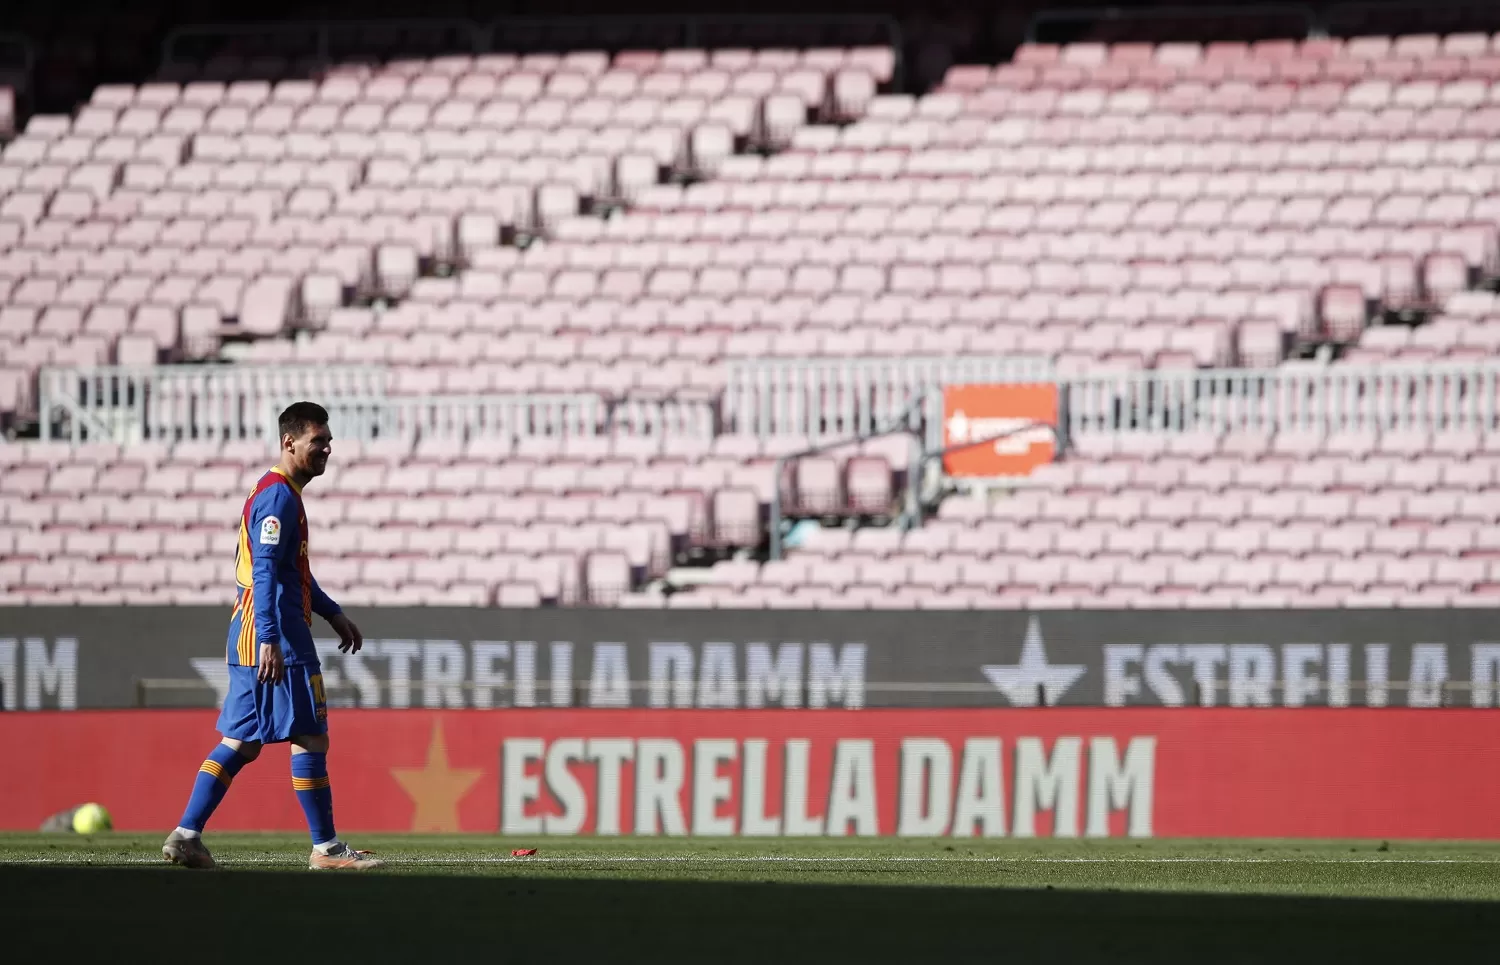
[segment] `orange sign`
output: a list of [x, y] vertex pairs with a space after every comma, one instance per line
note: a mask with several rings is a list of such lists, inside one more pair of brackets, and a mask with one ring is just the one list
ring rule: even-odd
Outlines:
[[944, 390], [944, 448], [1000, 437], [994, 441], [951, 452], [944, 457], [944, 469], [949, 475], [972, 477], [1028, 476], [1037, 466], [1054, 461], [1057, 447], [1058, 393], [1054, 384], [948, 385]]

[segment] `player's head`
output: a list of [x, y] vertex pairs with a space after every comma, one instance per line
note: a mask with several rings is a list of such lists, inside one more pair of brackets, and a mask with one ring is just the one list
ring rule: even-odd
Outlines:
[[287, 471], [310, 479], [321, 475], [325, 471], [331, 450], [332, 437], [328, 425], [328, 413], [323, 407], [315, 403], [304, 401], [292, 404], [280, 414], [278, 422], [281, 466]]

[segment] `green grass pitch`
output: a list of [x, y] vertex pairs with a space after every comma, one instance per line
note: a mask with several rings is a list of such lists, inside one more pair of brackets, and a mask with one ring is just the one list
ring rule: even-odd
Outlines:
[[[173, 868], [160, 861], [160, 835], [118, 834], [95, 836], [0, 835], [0, 937], [11, 961], [80, 954], [83, 960], [171, 959], [212, 936], [213, 960], [271, 962], [291, 956], [279, 929], [299, 921], [297, 947], [317, 958], [354, 961], [620, 962], [1192, 962], [1500, 962], [1500, 845], [1467, 843], [781, 839], [504, 839], [489, 837], [351, 836], [390, 862], [388, 870], [355, 876], [307, 872], [305, 838], [280, 835], [208, 835], [221, 869], [202, 873]], [[511, 858], [516, 847], [537, 847], [536, 857]]]

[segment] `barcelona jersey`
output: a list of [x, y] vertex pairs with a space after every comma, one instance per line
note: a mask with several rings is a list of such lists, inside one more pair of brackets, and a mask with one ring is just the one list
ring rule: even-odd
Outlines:
[[311, 631], [311, 616], [332, 617], [341, 610], [320, 588], [310, 572], [307, 523], [299, 487], [278, 469], [272, 469], [260, 479], [244, 505], [239, 528], [235, 570], [238, 593], [228, 632], [227, 661], [230, 666], [256, 667], [261, 643], [278, 643], [286, 665], [319, 663]]

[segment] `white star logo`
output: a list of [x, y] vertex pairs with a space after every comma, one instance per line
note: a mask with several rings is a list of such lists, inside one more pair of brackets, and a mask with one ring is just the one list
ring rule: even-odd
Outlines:
[[985, 665], [980, 668], [993, 685], [1005, 695], [1011, 705], [1019, 707], [1037, 706], [1038, 686], [1045, 688], [1045, 703], [1055, 705], [1087, 669], [1084, 665], [1061, 665], [1048, 663], [1038, 618], [1033, 615], [1028, 624], [1019, 661], [1016, 665]]

